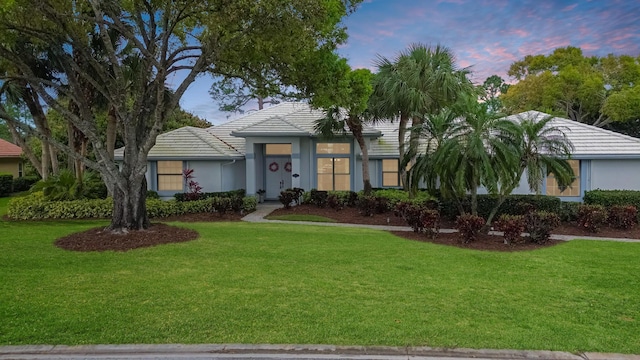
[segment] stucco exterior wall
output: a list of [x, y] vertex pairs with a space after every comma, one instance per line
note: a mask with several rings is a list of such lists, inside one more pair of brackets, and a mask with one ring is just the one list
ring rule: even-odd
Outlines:
[[590, 190], [600, 189], [607, 190], [640, 190], [640, 159], [610, 159], [606, 160], [591, 160], [590, 183]]
[[18, 177], [19, 175], [19, 164], [21, 163], [21, 159], [9, 158], [0, 158], [0, 173], [8, 173], [12, 174], [14, 178]]
[[193, 175], [196, 182], [203, 188], [202, 192], [217, 192], [222, 191], [222, 182], [223, 182], [221, 170], [221, 162], [217, 161], [187, 161], [186, 167], [194, 170]]
[[234, 162], [232, 161], [226, 161], [221, 163], [222, 181], [222, 187], [220, 191], [228, 191], [242, 189], [246, 190], [245, 186], [246, 172], [246, 165], [245, 160], [238, 160]]

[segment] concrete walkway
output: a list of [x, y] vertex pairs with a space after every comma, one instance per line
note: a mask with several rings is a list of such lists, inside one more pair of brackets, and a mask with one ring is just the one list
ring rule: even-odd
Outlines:
[[[395, 226], [375, 225], [340, 223], [319, 222], [297, 221], [269, 220], [264, 218], [275, 210], [283, 206], [278, 203], [270, 202], [268, 203], [262, 203], [258, 204], [256, 211], [242, 218], [243, 221], [251, 222], [272, 223], [292, 224], [303, 225], [342, 227], [364, 228], [388, 231], [413, 231], [409, 226]], [[567, 241], [576, 239], [587, 240], [625, 242], [640, 242], [640, 239], [616, 238], [596, 237], [592, 236], [572, 235], [566, 235], [552, 234], [550, 238], [554, 240]], [[440, 229], [439, 231], [443, 233], [451, 233], [458, 231], [454, 229]], [[498, 236], [502, 236], [502, 232], [494, 231], [490, 231], [489, 234]]]
[[285, 345], [211, 344], [195, 345], [173, 344], [161, 344], [159, 345], [105, 345], [57, 346], [49, 345], [27, 346], [8, 346], [0, 347], [0, 360], [9, 359], [19, 360], [26, 359], [50, 360], [55, 359], [143, 359], [147, 360], [190, 359], [237, 359], [270, 360], [277, 359], [300, 360], [430, 360], [449, 360], [453, 359], [464, 360], [522, 360], [526, 359], [569, 360], [640, 360], [640, 356], [635, 355], [600, 353], [574, 353], [556, 351], [495, 350], [483, 349], [455, 349], [420, 347], [381, 347], [318, 345]]

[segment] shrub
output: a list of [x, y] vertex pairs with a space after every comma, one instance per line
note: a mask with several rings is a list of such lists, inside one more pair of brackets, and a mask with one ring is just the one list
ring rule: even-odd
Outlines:
[[290, 189], [286, 189], [292, 191], [294, 194], [294, 201], [296, 205], [300, 205], [302, 201], [302, 197], [305, 191], [303, 190], [305, 189], [295, 187], [295, 188]]
[[21, 192], [29, 190], [36, 182], [40, 180], [39, 177], [35, 176], [26, 176], [24, 177], [20, 177], [13, 179], [12, 191], [15, 192]]
[[45, 205], [46, 201], [43, 192], [34, 192], [28, 195], [12, 198], [8, 204], [7, 214], [9, 218], [20, 220], [35, 220], [47, 218], [45, 211]]
[[425, 205], [421, 205], [406, 201], [397, 203], [395, 206], [394, 214], [397, 216], [402, 217], [413, 230], [415, 233], [426, 233], [430, 235], [434, 238], [438, 234], [440, 216], [437, 210], [430, 209]]
[[378, 204], [379, 206], [378, 199], [374, 196], [363, 196], [365, 195], [359, 197], [357, 206], [360, 214], [364, 216], [372, 216], [377, 212]]
[[456, 229], [458, 229], [461, 237], [465, 243], [476, 240], [478, 235], [485, 224], [485, 219], [479, 216], [467, 214], [456, 217]]
[[585, 204], [596, 205], [601, 205], [607, 208], [616, 205], [632, 205], [640, 209], [640, 191], [624, 190], [602, 190], [598, 189], [596, 190], [586, 191], [583, 200]]
[[[543, 211], [559, 213], [563, 202], [558, 197], [539, 195], [510, 195], [509, 194], [494, 216], [498, 217], [504, 214], [511, 215], [523, 215], [531, 211]], [[498, 196], [482, 194], [484, 195], [478, 195], [478, 215], [486, 218], [494, 208], [498, 200]], [[459, 212], [458, 208], [454, 200], [448, 199], [440, 199], [440, 206], [441, 215], [449, 219], [455, 219]], [[470, 212], [470, 197], [468, 196], [462, 200], [463, 207], [466, 212]]]
[[213, 211], [218, 213], [218, 214], [222, 215], [228, 212], [232, 212], [232, 198], [228, 197], [216, 197], [209, 199], [212, 205], [212, 209]]
[[245, 213], [249, 213], [255, 211], [257, 207], [257, 199], [254, 197], [250, 196], [248, 197], [244, 197], [243, 200], [243, 210]]
[[[239, 189], [237, 190], [228, 191], [222, 192], [212, 192], [200, 193], [196, 200], [208, 199], [212, 198], [221, 197], [233, 197], [244, 198], [247, 192], [243, 189]], [[187, 193], [175, 193], [174, 198], [178, 201], [189, 201], [188, 199], [189, 197]]]
[[377, 189], [372, 192], [372, 195], [380, 198], [384, 198], [388, 205], [387, 211], [395, 209], [396, 204], [403, 202], [410, 202], [414, 203], [423, 204], [431, 202], [437, 202], [437, 199], [425, 191], [417, 191], [414, 198], [410, 199], [409, 196], [409, 192], [399, 189]]
[[607, 219], [607, 213], [605, 209], [602, 205], [589, 205], [583, 204], [578, 207], [578, 218], [577, 222], [579, 227], [586, 229], [591, 232], [598, 232], [601, 226], [605, 224]]
[[148, 190], [147, 193], [147, 199], [160, 199], [160, 198], [159, 194], [155, 191], [151, 190]]
[[549, 239], [552, 230], [559, 226], [560, 222], [557, 214], [544, 211], [535, 211], [524, 215], [525, 225], [525, 229], [529, 234], [531, 241], [540, 244], [546, 243]]
[[512, 244], [520, 241], [522, 232], [525, 230], [525, 221], [523, 215], [505, 215], [500, 215], [500, 217], [494, 224], [495, 229], [504, 233], [505, 244]]
[[327, 199], [327, 205], [331, 208], [337, 210], [341, 210], [345, 207], [347, 206], [347, 200], [334, 193], [329, 193]]
[[618, 205], [614, 205], [609, 209], [608, 216], [608, 222], [611, 227], [622, 229], [629, 229], [637, 224], [637, 208], [631, 205], [625, 206]]
[[325, 207], [327, 204], [328, 196], [328, 192], [326, 191], [319, 191], [315, 189], [310, 190], [309, 202], [312, 204], [321, 208]]
[[577, 202], [562, 202], [558, 214], [560, 221], [565, 222], [576, 222], [578, 218], [578, 207], [582, 204]]
[[9, 195], [12, 191], [13, 179], [13, 175], [11, 174], [4, 173], [0, 173], [0, 197]]
[[188, 189], [188, 190], [185, 194], [186, 201], [192, 201], [201, 199], [202, 188], [199, 184], [199, 182], [195, 181], [194, 169], [183, 169], [183, 176]]
[[345, 207], [356, 207], [358, 199], [358, 193], [351, 191], [329, 191], [327, 198], [327, 205], [332, 208], [338, 210], [342, 209]]
[[298, 193], [296, 190], [292, 189], [287, 189], [283, 191], [282, 190], [279, 196], [279, 201], [283, 204], [285, 209], [289, 209], [291, 207], [292, 203], [296, 202], [296, 199], [299, 199]]

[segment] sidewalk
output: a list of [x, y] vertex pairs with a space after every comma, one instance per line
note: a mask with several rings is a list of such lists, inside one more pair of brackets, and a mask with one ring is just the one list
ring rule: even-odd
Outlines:
[[217, 344], [189, 345], [181, 344], [160, 344], [158, 345], [107, 345], [55, 346], [44, 345], [34, 346], [8, 346], [0, 347], [0, 359], [38, 359], [42, 360], [57, 359], [214, 359], [251, 359], [328, 360], [362, 360], [366, 359], [377, 360], [448, 360], [454, 359], [463, 360], [517, 360], [532, 359], [543, 360], [640, 360], [640, 356], [636, 355], [598, 353], [585, 353], [573, 354], [568, 352], [550, 351], [500, 350], [478, 349], [455, 349], [420, 347], [381, 347], [318, 345], [277, 345]]
[[[277, 203], [260, 203], [255, 211], [242, 218], [243, 221], [251, 222], [272, 223], [292, 224], [303, 225], [339, 227], [347, 227], [364, 228], [388, 231], [413, 231], [409, 226], [395, 226], [373, 225], [342, 223], [295, 221], [273, 220], [264, 219], [265, 217], [275, 210], [283, 206]], [[604, 237], [564, 235], [552, 234], [550, 238], [554, 240], [567, 241], [575, 239], [602, 241], [627, 242], [640, 242], [638, 239], [616, 238], [606, 238]], [[439, 231], [443, 233], [447, 233], [458, 232], [454, 229], [440, 229]], [[502, 236], [502, 232], [490, 231], [489, 234]]]

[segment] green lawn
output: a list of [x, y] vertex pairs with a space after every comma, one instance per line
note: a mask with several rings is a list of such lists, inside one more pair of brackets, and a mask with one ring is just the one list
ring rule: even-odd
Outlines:
[[201, 343], [285, 343], [387, 345], [420, 345], [454, 347], [537, 349], [640, 353], [640, 244], [576, 241], [537, 251], [514, 253], [480, 252], [404, 240], [381, 231], [273, 224], [225, 223], [180, 224], [200, 231], [200, 240], [126, 252], [78, 253], [61, 250], [51, 244], [56, 237], [106, 223], [100, 222], [63, 221], [34, 223], [0, 222], [0, 344]]

